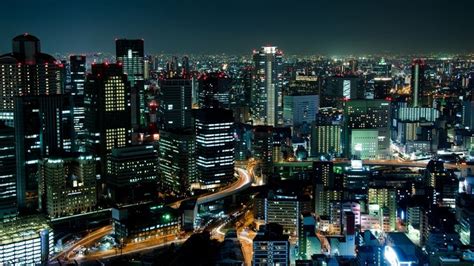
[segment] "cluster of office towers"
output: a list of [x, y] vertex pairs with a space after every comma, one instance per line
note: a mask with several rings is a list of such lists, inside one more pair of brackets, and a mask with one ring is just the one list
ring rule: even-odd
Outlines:
[[143, 40], [116, 39], [116, 63], [87, 63], [84, 55], [70, 55], [70, 62], [61, 62], [49, 55], [41, 52], [39, 39], [29, 34], [24, 34], [13, 38], [13, 52], [0, 56], [0, 139], [2, 143], [1, 158], [1, 196], [0, 211], [5, 219], [22, 214], [45, 213], [52, 219], [93, 211], [98, 205], [109, 204], [120, 205], [157, 200], [158, 192], [167, 191], [178, 194], [184, 194], [190, 191], [192, 184], [202, 189], [223, 185], [234, 179], [234, 149], [233, 116], [231, 111], [216, 109], [212, 111], [206, 109], [192, 110], [192, 79], [189, 73], [189, 66], [177, 72], [177, 64], [171, 65], [167, 75], [159, 78], [160, 90], [157, 101], [147, 93], [146, 75]]

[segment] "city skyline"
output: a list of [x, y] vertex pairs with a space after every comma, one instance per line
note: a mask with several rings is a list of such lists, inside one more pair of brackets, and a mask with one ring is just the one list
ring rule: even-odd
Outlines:
[[314, 266], [318, 265], [439, 266], [474, 266], [474, 37], [468, 34], [473, 25], [469, 12], [474, 4], [464, 0], [332, 1], [193, 1], [189, 0], [85, 1], [27, 0], [11, 3], [0, 19], [0, 143], [0, 265], [125, 265]]
[[20, 32], [28, 32], [39, 37], [49, 53], [65, 53], [114, 52], [113, 41], [118, 38], [143, 39], [148, 43], [145, 48], [148, 53], [194, 53], [213, 54], [218, 53], [245, 54], [261, 45], [276, 44], [288, 54], [325, 54], [329, 55], [350, 54], [399, 53], [467, 53], [473, 51], [474, 38], [466, 34], [473, 25], [468, 13], [474, 6], [471, 1], [461, 0], [452, 2], [423, 0], [412, 3], [406, 0], [381, 4], [371, 0], [353, 2], [345, 0], [332, 3], [328, 1], [307, 1], [297, 4], [289, 4], [284, 1], [262, 1], [255, 3], [247, 0], [227, 3], [216, 1], [154, 1], [142, 0], [129, 5], [116, 5], [108, 0], [97, 3], [87, 0], [78, 5], [54, 0], [34, 1], [27, 0], [20, 3], [10, 3], [11, 12], [7, 12], [0, 20], [4, 26], [0, 31], [0, 53], [9, 52], [8, 40]]

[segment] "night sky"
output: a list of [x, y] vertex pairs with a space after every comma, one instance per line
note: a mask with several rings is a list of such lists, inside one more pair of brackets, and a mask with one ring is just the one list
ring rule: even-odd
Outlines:
[[242, 0], [222, 1], [208, 0], [204, 1], [192, 0], [87, 0], [79, 1], [57, 0], [9, 0], [3, 3], [0, 19], [0, 53], [11, 52], [11, 38], [26, 31], [41, 39], [43, 51], [50, 53], [61, 52], [72, 52], [76, 53], [102, 51], [114, 52], [114, 38], [144, 38], [146, 53], [164, 52], [169, 53], [223, 53], [246, 54], [264, 44], [274, 44], [291, 54], [355, 54], [388, 52], [393, 53], [474, 52], [474, 0], [285, 0], [261, 1]]

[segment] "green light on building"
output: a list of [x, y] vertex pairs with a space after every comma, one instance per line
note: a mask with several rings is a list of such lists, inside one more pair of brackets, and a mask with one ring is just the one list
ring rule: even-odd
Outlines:
[[171, 220], [171, 215], [169, 214], [165, 214], [162, 216], [164, 220], [168, 221]]

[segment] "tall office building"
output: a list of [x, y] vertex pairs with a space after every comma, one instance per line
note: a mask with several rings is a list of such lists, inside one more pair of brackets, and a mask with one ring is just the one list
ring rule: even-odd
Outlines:
[[411, 81], [411, 85], [412, 97], [411, 101], [412, 103], [412, 107], [419, 107], [423, 105], [423, 96], [426, 89], [427, 82], [425, 76], [425, 74], [426, 66], [424, 61], [420, 59], [415, 59], [412, 64]]
[[253, 153], [255, 159], [259, 160], [263, 175], [271, 174], [273, 171], [273, 127], [269, 126], [256, 126], [253, 131], [253, 141], [252, 145]]
[[311, 205], [312, 205], [310, 198], [304, 195], [297, 195], [293, 193], [277, 192], [269, 192], [265, 200], [264, 206], [265, 214], [265, 223], [277, 223], [283, 226], [284, 232], [290, 235], [297, 235], [300, 216], [301, 212], [308, 212], [312, 211]]
[[97, 202], [96, 189], [96, 165], [92, 155], [87, 156], [83, 155], [78, 156], [74, 155], [59, 157], [51, 157], [40, 162], [41, 171], [45, 184], [45, 188], [46, 212], [51, 219], [60, 218], [92, 211], [95, 207]]
[[351, 154], [355, 159], [364, 160], [375, 160], [379, 158], [379, 133], [378, 129], [351, 129], [351, 136], [350, 140], [351, 146], [350, 151], [351, 149]]
[[26, 207], [33, 209], [38, 208], [38, 196], [44, 186], [43, 181], [37, 177], [39, 160], [53, 156], [61, 155], [71, 145], [72, 133], [73, 130], [69, 115], [70, 107], [69, 97], [62, 95], [42, 95], [40, 96], [21, 96], [15, 97], [15, 110], [14, 114], [15, 134], [16, 169], [17, 179], [17, 194], [19, 209]]
[[318, 253], [321, 245], [316, 235], [316, 217], [310, 213], [304, 211], [301, 215], [299, 222], [298, 231], [298, 257], [301, 259], [306, 259], [311, 258], [311, 256]]
[[391, 76], [392, 66], [391, 64], [386, 62], [384, 58], [381, 58], [381, 59], [378, 63], [373, 65], [372, 70], [376, 75], [376, 77], [383, 78], [390, 78]]
[[196, 159], [198, 178], [199, 182], [205, 187], [214, 186], [218, 186], [227, 183], [233, 179], [234, 171], [235, 152], [234, 131], [234, 121], [232, 111], [224, 109], [199, 109], [195, 114], [196, 154]]
[[[380, 216], [382, 226], [385, 232], [390, 231], [395, 231], [396, 227], [397, 212], [396, 191], [395, 189], [385, 188], [369, 188], [368, 193], [368, 205], [373, 205], [371, 204], [378, 206], [374, 209], [379, 210], [378, 216]], [[384, 222], [384, 216], [388, 217], [388, 221]]]
[[474, 101], [465, 101], [463, 102], [462, 111], [462, 116], [463, 120], [462, 121], [465, 128], [469, 128], [470, 130], [474, 130]]
[[385, 99], [392, 96], [391, 95], [392, 83], [393, 83], [392, 78], [386, 77], [377, 77], [372, 81], [374, 82], [373, 87], [374, 85], [374, 93], [373, 98], [376, 99]]
[[315, 180], [317, 183], [321, 183], [327, 188], [333, 188], [335, 184], [334, 179], [334, 173], [333, 169], [334, 165], [332, 161], [314, 161], [313, 164], [313, 173]]
[[423, 121], [430, 122], [435, 122], [440, 116], [440, 111], [434, 108], [420, 107], [399, 107], [398, 110], [398, 119], [399, 121], [408, 122], [419, 122]]
[[84, 93], [84, 88], [86, 76], [86, 56], [82, 55], [71, 55], [69, 58], [70, 64], [71, 86], [71, 93], [77, 95], [83, 95]]
[[62, 93], [64, 85], [61, 79], [61, 73], [63, 65], [50, 55], [41, 53], [40, 46], [40, 39], [26, 33], [13, 38], [12, 51], [13, 52], [0, 56], [0, 120], [5, 121], [7, 125], [13, 126], [14, 108], [14, 97], [20, 95], [32, 95], [57, 94]]
[[191, 68], [190, 66], [189, 57], [187, 56], [183, 56], [182, 60], [181, 75], [182, 76], [184, 77], [190, 75]]
[[74, 145], [73, 150], [83, 152], [85, 148], [85, 142], [86, 132], [84, 126], [85, 115], [84, 114], [84, 90], [86, 75], [86, 57], [82, 55], [70, 55], [70, 69], [71, 85], [71, 89], [73, 120], [75, 137], [75, 141]]
[[284, 125], [291, 126], [299, 126], [305, 123], [309, 125], [315, 121], [319, 110], [319, 95], [292, 95], [288, 96], [284, 96], [283, 109], [283, 115]]
[[[359, 152], [364, 153], [364, 149], [373, 149], [373, 138], [377, 139], [377, 151], [374, 157], [381, 159], [385, 158], [389, 155], [390, 137], [390, 102], [385, 100], [353, 100], [346, 102], [344, 112], [345, 119], [344, 136], [343, 140], [344, 146], [344, 152], [347, 158]], [[370, 133], [376, 132], [377, 136], [370, 135], [371, 139], [366, 141], [363, 137], [364, 132], [359, 130], [370, 130]], [[365, 143], [355, 142], [353, 141], [357, 141], [359, 135]], [[364, 143], [369, 144], [369, 146], [363, 146]], [[353, 135], [358, 132], [357, 136]], [[370, 154], [374, 155], [371, 151]]]
[[282, 94], [283, 76], [283, 55], [282, 51], [273, 46], [264, 46], [258, 51], [254, 51], [253, 58], [255, 66], [254, 73], [255, 77], [253, 81], [252, 97], [252, 116], [255, 125], [263, 125], [276, 126], [282, 124], [283, 114], [283, 98]]
[[135, 128], [139, 126], [146, 126], [146, 109], [147, 105], [145, 97], [144, 84], [144, 40], [140, 39], [131, 40], [127, 39], [116, 39], [116, 61], [123, 66], [123, 71], [127, 76], [128, 81], [130, 82], [131, 92], [131, 112], [132, 126]]
[[199, 106], [202, 108], [211, 108], [215, 107], [228, 108], [230, 101], [230, 95], [232, 87], [232, 80], [226, 73], [222, 72], [214, 72], [212, 73], [206, 73], [202, 75], [198, 78], [199, 86], [199, 90], [198, 94], [199, 100]]
[[330, 207], [330, 203], [333, 201], [340, 201], [343, 197], [341, 189], [333, 189], [326, 187], [325, 187], [323, 183], [316, 183], [315, 188], [314, 194], [315, 202], [315, 211], [317, 215], [321, 216], [325, 216], [329, 215]]
[[127, 75], [123, 74], [122, 66], [118, 64], [96, 64], [92, 66], [92, 73], [88, 75], [85, 90], [85, 127], [87, 130], [86, 151], [96, 156], [99, 163], [98, 174], [104, 174], [106, 170], [107, 155], [111, 152], [113, 148], [124, 147], [129, 143], [131, 126], [130, 111], [130, 88], [127, 79]]
[[313, 123], [311, 129], [311, 140], [310, 153], [312, 157], [324, 155], [338, 155], [342, 153], [342, 147], [341, 143], [342, 129], [340, 125], [338, 124]]
[[196, 165], [196, 158], [195, 137], [194, 132], [190, 130], [170, 131], [165, 131], [160, 131], [159, 148], [159, 170], [162, 182], [165, 187], [177, 193], [184, 193], [188, 191], [193, 183], [195, 183], [197, 174]]
[[15, 150], [15, 132], [14, 128], [6, 126], [0, 122], [0, 147], [2, 147], [0, 150], [0, 217], [6, 218], [15, 215], [17, 211], [16, 169]]
[[137, 146], [113, 148], [107, 160], [107, 173], [106, 177], [107, 195], [116, 205], [133, 204], [156, 199], [158, 176], [158, 153], [152, 145]]
[[365, 99], [365, 88], [363, 85], [362, 80], [359, 76], [351, 75], [335, 75], [327, 78], [325, 83], [324, 90], [320, 93], [321, 107], [330, 107], [343, 108], [344, 100], [348, 100]]
[[159, 108], [160, 117], [163, 129], [174, 129], [187, 128], [191, 127], [192, 115], [191, 116], [192, 102], [192, 80], [183, 78], [168, 78], [160, 80], [160, 110]]

